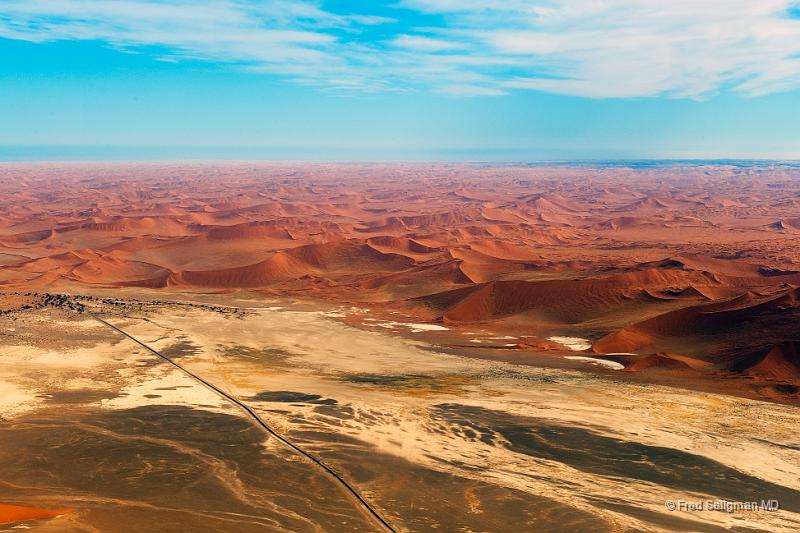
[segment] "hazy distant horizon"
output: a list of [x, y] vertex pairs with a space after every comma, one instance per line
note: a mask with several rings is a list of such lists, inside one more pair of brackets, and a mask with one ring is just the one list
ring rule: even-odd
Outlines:
[[626, 163], [637, 162], [676, 163], [784, 163], [800, 161], [800, 155], [753, 155], [735, 156], [724, 154], [633, 155], [598, 152], [579, 156], [523, 149], [447, 149], [407, 150], [400, 149], [370, 150], [324, 148], [318, 149], [251, 147], [211, 147], [105, 146], [0, 146], [0, 162], [140, 162], [257, 161], [326, 162], [411, 162], [416, 163], [457, 162], [479, 162], [503, 164]]

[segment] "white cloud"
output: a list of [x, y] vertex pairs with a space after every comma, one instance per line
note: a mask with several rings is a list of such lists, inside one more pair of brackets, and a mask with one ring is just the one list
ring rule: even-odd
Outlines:
[[[234, 61], [265, 60], [300, 57], [319, 46], [332, 42], [334, 37], [315, 30], [314, 26], [334, 24], [330, 16], [310, 5], [281, 1], [271, 2], [274, 8], [269, 10], [264, 2], [253, 7], [233, 1], [213, 1], [200, 4], [178, 0], [167, 2], [147, 0], [6, 0], [0, 6], [0, 36], [33, 41], [76, 40], [103, 40], [118, 46], [163, 46], [191, 56]], [[301, 18], [307, 21], [304, 26], [296, 22]]]
[[467, 0], [402, 0], [404, 6], [444, 16], [454, 37], [497, 59], [511, 59], [523, 67], [501, 73], [495, 79], [499, 87], [532, 89], [590, 97], [639, 97], [644, 96], [705, 97], [725, 88], [748, 95], [757, 95], [800, 86], [800, 20], [787, 16], [793, 2], [786, 0], [672, 0], [668, 3], [645, 0], [553, 0], [548, 2]]
[[401, 34], [391, 40], [390, 44], [398, 48], [412, 50], [416, 50], [426, 52], [436, 52], [457, 50], [466, 48], [464, 44], [452, 40], [432, 38], [427, 36], [417, 35]]
[[[401, 0], [391, 17], [365, 12], [338, 14], [326, 9], [323, 0], [51, 0], [1, 0], [0, 5], [0, 37], [40, 42], [59, 40], [99, 40], [121, 48], [157, 47], [160, 55], [171, 60], [186, 58], [229, 63], [251, 70], [282, 75], [288, 79], [340, 91], [428, 90], [460, 95], [499, 95], [516, 88], [599, 98], [659, 96], [701, 98], [725, 89], [752, 96], [800, 87], [800, 19], [788, 16], [792, 0], [551, 0]], [[415, 27], [412, 11], [439, 16], [426, 19], [427, 27]], [[381, 25], [378, 38], [370, 30]], [[442, 20], [432, 27], [430, 20]]]
[[374, 25], [389, 24], [398, 22], [398, 20], [390, 17], [386, 17], [373, 15], [363, 15], [354, 14], [346, 16], [346, 18], [356, 23], [370, 26]]

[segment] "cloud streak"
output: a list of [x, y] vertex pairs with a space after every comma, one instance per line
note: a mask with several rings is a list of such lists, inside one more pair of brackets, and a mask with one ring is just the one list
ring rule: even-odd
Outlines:
[[165, 59], [180, 61], [187, 58], [227, 64], [341, 92], [429, 90], [457, 95], [496, 95], [515, 90], [533, 90], [595, 98], [644, 97], [704, 98], [726, 90], [751, 97], [800, 87], [800, 20], [795, 2], [783, 0], [675, 0], [665, 3], [642, 0], [504, 0], [402, 0], [378, 14], [366, 10], [364, 3], [354, 1], [352, 13], [333, 12], [322, 0], [212, 0], [200, 3], [183, 0], [6, 0], [0, 4], [0, 37], [38, 42], [65, 40], [98, 40], [123, 49], [157, 47]]

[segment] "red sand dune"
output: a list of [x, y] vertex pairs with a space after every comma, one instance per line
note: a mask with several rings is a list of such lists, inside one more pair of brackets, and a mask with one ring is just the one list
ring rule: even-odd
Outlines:
[[797, 342], [797, 338], [800, 315], [800, 294], [797, 289], [789, 289], [780, 294], [766, 297], [749, 292], [733, 299], [675, 310], [614, 331], [594, 343], [592, 350], [599, 353], [640, 352], [667, 348], [703, 358], [716, 364], [718, 368], [779, 380], [798, 381], [800, 377], [797, 354]]
[[784, 220], [779, 220], [768, 225], [769, 228], [774, 229], [785, 231], [800, 231], [800, 218], [796, 218], [792, 219]]
[[679, 271], [667, 269], [649, 269], [603, 277], [573, 280], [522, 281], [518, 280], [498, 281], [427, 297], [421, 301], [441, 310], [443, 318], [449, 322], [469, 322], [482, 321], [531, 311], [541, 318], [567, 324], [581, 322], [618, 309], [631, 303], [651, 299], [644, 289], [660, 289], [676, 287], [690, 288], [695, 285], [704, 285], [717, 283], [704, 273]]
[[794, 340], [777, 343], [762, 350], [751, 358], [741, 358], [734, 368], [751, 376], [766, 378], [772, 380], [794, 382], [800, 382], [800, 341]]
[[776, 345], [768, 352], [763, 359], [745, 371], [750, 375], [766, 377], [772, 379], [786, 381], [800, 381], [800, 358], [797, 341]]
[[[165, 278], [163, 286], [177, 286], [245, 288], [266, 286], [280, 280], [297, 278], [315, 272], [311, 266], [298, 260], [284, 252], [280, 252], [267, 259], [258, 263], [242, 267], [204, 271], [183, 271], [171, 274]], [[146, 286], [160, 286], [149, 283], [145, 283]]]
[[471, 165], [226, 163], [165, 165], [3, 164], [0, 169], [0, 291], [84, 290], [89, 287], [144, 287], [170, 291], [255, 291], [372, 304], [454, 325], [476, 322], [537, 341], [519, 350], [545, 350], [548, 335], [573, 335], [595, 339], [595, 352], [636, 352], [626, 363], [633, 370], [708, 372], [709, 367], [759, 380], [796, 380], [797, 303], [800, 261], [800, 169], [787, 165], [738, 166], [552, 167]]
[[681, 355], [665, 353], [662, 352], [633, 358], [631, 362], [626, 365], [626, 370], [638, 372], [644, 371], [650, 369], [666, 369], [672, 371], [701, 371], [710, 369], [712, 364], [702, 360]]

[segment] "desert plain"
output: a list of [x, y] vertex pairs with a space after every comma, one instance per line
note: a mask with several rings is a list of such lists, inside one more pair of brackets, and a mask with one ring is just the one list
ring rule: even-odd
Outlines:
[[[794, 532], [800, 527], [800, 167], [792, 162], [725, 162], [569, 164], [94, 163], [2, 164], [0, 175], [0, 530], [73, 531], [607, 531]], [[763, 502], [772, 507], [709, 509], [709, 502]]]

